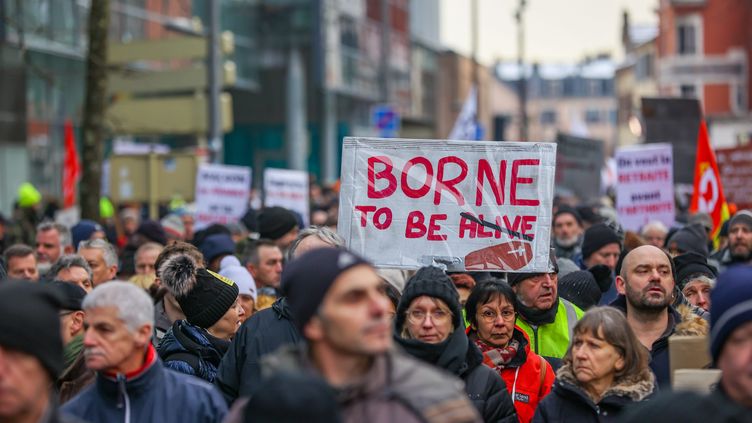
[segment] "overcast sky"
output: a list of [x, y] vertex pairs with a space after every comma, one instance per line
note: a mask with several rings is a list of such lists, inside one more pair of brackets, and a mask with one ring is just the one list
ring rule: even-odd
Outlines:
[[[631, 23], [657, 23], [656, 11], [659, 0], [528, 0], [524, 16], [526, 32], [526, 57], [528, 61], [555, 62], [575, 62], [587, 55], [593, 55], [600, 52], [611, 52], [618, 58], [622, 54], [620, 40], [623, 10], [629, 10]], [[520, 0], [478, 0], [479, 17], [479, 59], [488, 65], [497, 59], [517, 60], [517, 29], [513, 15]], [[447, 47], [469, 55], [471, 47], [470, 16], [470, 5], [472, 0], [435, 0], [441, 2], [440, 19], [441, 42]]]

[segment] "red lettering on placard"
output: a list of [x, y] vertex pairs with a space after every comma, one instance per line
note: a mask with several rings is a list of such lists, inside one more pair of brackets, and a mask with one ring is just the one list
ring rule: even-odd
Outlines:
[[[393, 216], [392, 210], [388, 208], [384, 207], [379, 209], [374, 215], [373, 219], [374, 226], [378, 229], [382, 230], [386, 229], [391, 225]], [[383, 223], [381, 220], [381, 216], [385, 217]]]
[[367, 225], [367, 217], [369, 212], [373, 212], [376, 210], [376, 206], [356, 206], [353, 208], [357, 211], [361, 212], [361, 227], [366, 227]]
[[425, 225], [425, 219], [423, 214], [419, 211], [412, 211], [408, 214], [405, 233], [405, 237], [409, 239], [418, 238], [425, 236], [427, 229]]
[[481, 159], [478, 164], [476, 187], [476, 206], [481, 206], [483, 203], [483, 181], [484, 177], [488, 182], [496, 201], [496, 205], [502, 205], [504, 202], [504, 190], [506, 175], [506, 160], [502, 160], [499, 164], [499, 171], [498, 184], [496, 181], [490, 165], [487, 160]]
[[[393, 166], [392, 162], [387, 156], [373, 156], [368, 158], [368, 173], [367, 171], [368, 183], [367, 194], [368, 198], [385, 198], [391, 196], [397, 189], [397, 182], [396, 177], [392, 174]], [[376, 191], [375, 184], [376, 179], [386, 179], [388, 183], [387, 187], [386, 187], [380, 191]], [[383, 164], [386, 168], [378, 172], [375, 171], [375, 165], [378, 163]]]
[[435, 214], [431, 215], [428, 230], [427, 240], [432, 241], [442, 241], [447, 239], [447, 235], [436, 233], [441, 230], [441, 228], [437, 221], [442, 221], [447, 219], [447, 214]]
[[[465, 201], [463, 195], [457, 190], [455, 186], [464, 180], [468, 173], [468, 167], [466, 162], [458, 157], [454, 156], [447, 156], [438, 160], [435, 192], [434, 199], [434, 205], [440, 205], [441, 193], [444, 189], [453, 195], [460, 206], [464, 205]], [[445, 169], [448, 164], [457, 164], [460, 168], [460, 174], [454, 178], [444, 181]]]
[[[403, 192], [410, 198], [418, 198], [422, 197], [428, 193], [431, 187], [431, 183], [433, 178], [433, 169], [429, 159], [419, 156], [411, 159], [405, 164], [401, 174], [401, 183]], [[413, 189], [408, 183], [409, 171], [416, 165], [422, 165], [426, 172], [425, 180], [423, 181], [423, 185], [417, 189]]]
[[541, 162], [537, 159], [522, 159], [513, 161], [512, 168], [510, 195], [510, 199], [511, 205], [530, 206], [538, 206], [540, 202], [538, 199], [521, 199], [517, 198], [517, 184], [533, 184], [533, 178], [518, 177], [519, 169], [520, 166], [537, 166]]
[[467, 233], [470, 239], [474, 239], [476, 236], [476, 232], [477, 224], [464, 217], [461, 217], [459, 224], [459, 238], [464, 239]]

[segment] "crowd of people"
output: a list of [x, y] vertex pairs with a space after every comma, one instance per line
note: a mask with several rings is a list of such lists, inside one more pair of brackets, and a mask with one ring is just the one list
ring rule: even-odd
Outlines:
[[[146, 219], [140, 207], [103, 207], [100, 221], [82, 220], [71, 227], [50, 220], [39, 193], [26, 185], [21, 188], [14, 216], [0, 220], [0, 422], [515, 422], [685, 421], [752, 422], [752, 211], [740, 210], [724, 223], [719, 239], [712, 239], [712, 223], [707, 215], [695, 214], [669, 228], [659, 222], [648, 222], [639, 232], [623, 231], [612, 208], [602, 204], [582, 205], [557, 200], [554, 205], [549, 273], [453, 272], [430, 266], [411, 271], [374, 267], [378, 257], [362, 257], [348, 250], [336, 230], [336, 190], [312, 186], [311, 226], [304, 228], [302, 216], [278, 206], [249, 211], [235, 223], [196, 228], [190, 204], [176, 204], [156, 220]], [[707, 395], [673, 390], [669, 338], [675, 335], [707, 339], [711, 366], [721, 373]]]

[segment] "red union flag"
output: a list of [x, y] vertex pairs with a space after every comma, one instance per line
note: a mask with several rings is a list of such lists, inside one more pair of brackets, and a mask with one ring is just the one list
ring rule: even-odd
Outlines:
[[63, 186], [64, 208], [68, 208], [75, 205], [76, 189], [76, 185], [81, 172], [81, 165], [77, 154], [72, 123], [69, 119], [64, 122], [64, 131], [65, 153], [63, 173]]
[[702, 120], [699, 128], [694, 177], [694, 189], [690, 209], [692, 213], [701, 212], [707, 213], [712, 217], [713, 227], [712, 238], [716, 238], [724, 221], [729, 218], [728, 206], [723, 193], [720, 176], [714, 152], [710, 144], [705, 121]]

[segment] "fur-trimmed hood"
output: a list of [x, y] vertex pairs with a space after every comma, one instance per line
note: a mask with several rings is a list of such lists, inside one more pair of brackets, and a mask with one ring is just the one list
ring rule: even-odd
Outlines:
[[[618, 397], [630, 400], [635, 402], [642, 401], [653, 393], [655, 389], [655, 377], [648, 367], [639, 374], [629, 377], [625, 377], [615, 381], [616, 383], [607, 389], [603, 394], [599, 402], [611, 397]], [[581, 388], [575, 376], [572, 368], [570, 364], [565, 364], [556, 372], [556, 381], [560, 384], [566, 384], [568, 389], [577, 389], [582, 394], [593, 400], [584, 389]]]
[[677, 313], [681, 316], [681, 322], [677, 323], [674, 334], [684, 336], [708, 336], [709, 328], [708, 322], [696, 314], [686, 305], [679, 305], [676, 309]]

